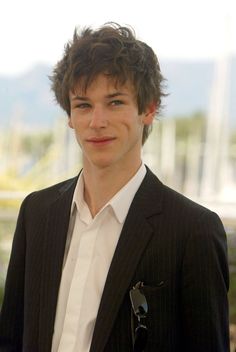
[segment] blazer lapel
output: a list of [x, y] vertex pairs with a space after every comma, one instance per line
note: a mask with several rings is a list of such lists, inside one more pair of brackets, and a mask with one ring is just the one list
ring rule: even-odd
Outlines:
[[[147, 219], [153, 215], [161, 212], [162, 185], [158, 179], [148, 170], [146, 175], [132, 203], [119, 239], [117, 246], [108, 274], [98, 313], [91, 345], [90, 352], [102, 352], [110, 335], [116, 316], [126, 293], [130, 286], [135, 270], [140, 259], [153, 234], [152, 228]], [[154, 192], [155, 189], [160, 193]]]
[[76, 184], [77, 178], [67, 183], [63, 188], [59, 190], [57, 199], [50, 205], [47, 218], [47, 228], [45, 232], [44, 243], [42, 244], [44, 248], [42, 262], [41, 290], [40, 295], [40, 306], [39, 329], [39, 351], [46, 352], [51, 351], [51, 346], [54, 324], [58, 293], [59, 289], [64, 255], [65, 246], [69, 224], [70, 218], [70, 212], [73, 195]]

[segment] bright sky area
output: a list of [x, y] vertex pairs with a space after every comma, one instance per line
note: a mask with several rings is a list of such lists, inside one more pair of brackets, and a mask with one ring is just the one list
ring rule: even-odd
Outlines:
[[156, 52], [160, 60], [167, 59], [211, 59], [217, 57], [227, 50], [232, 54], [236, 56], [236, 0], [230, 0], [134, 0], [121, 0], [117, 1], [105, 0], [29, 0], [10, 0], [0, 2], [0, 40], [1, 44], [0, 65], [0, 74], [10, 75], [22, 73], [38, 63], [54, 64], [61, 57], [64, 45], [72, 36], [75, 27], [90, 25], [96, 28], [109, 21], [117, 22], [123, 25], [129, 24], [134, 28], [139, 39], [146, 41]]

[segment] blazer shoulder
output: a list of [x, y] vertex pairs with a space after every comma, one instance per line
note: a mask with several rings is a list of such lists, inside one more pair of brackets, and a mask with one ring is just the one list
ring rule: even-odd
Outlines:
[[185, 219], [185, 221], [201, 218], [203, 216], [218, 217], [214, 212], [193, 200], [166, 185], [161, 182], [155, 174], [153, 174], [147, 167], [147, 184], [150, 189], [149, 193], [150, 193], [149, 201], [151, 199], [153, 204], [159, 202], [163, 211], [167, 213], [169, 217], [174, 216], [172, 217], [178, 218]]
[[27, 195], [25, 199], [23, 201], [21, 207], [26, 208], [30, 211], [36, 208], [39, 210], [48, 208], [51, 204], [55, 202], [58, 198], [64, 194], [66, 195], [67, 194], [73, 196], [73, 194], [78, 178], [78, 176], [72, 178], [53, 185], [41, 190], [35, 191]]
[[199, 226], [203, 226], [204, 224], [213, 230], [214, 229], [223, 233], [225, 232], [223, 223], [221, 219], [218, 214], [213, 211], [194, 201], [172, 189], [164, 185], [163, 205], [164, 213], [168, 215], [168, 219], [174, 223], [176, 223], [177, 228], [181, 222], [180, 227], [188, 228], [194, 226], [196, 229]]
[[173, 204], [173, 207], [177, 207], [180, 209], [184, 209], [184, 210], [188, 209], [192, 212], [198, 214], [209, 213], [213, 212], [211, 210], [207, 208], [193, 200], [173, 189], [165, 185], [163, 185], [164, 189], [164, 199], [167, 205]]

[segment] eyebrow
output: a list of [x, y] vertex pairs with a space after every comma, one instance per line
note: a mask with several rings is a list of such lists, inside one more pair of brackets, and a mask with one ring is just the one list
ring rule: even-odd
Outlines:
[[[118, 96], [127, 96], [128, 94], [120, 92], [114, 92], [116, 93], [109, 94], [106, 96], [105, 97], [106, 99], [110, 99]], [[86, 101], [91, 100], [87, 97], [85, 96], [81, 96], [77, 95], [73, 97], [72, 96], [72, 100], [77, 100]]]

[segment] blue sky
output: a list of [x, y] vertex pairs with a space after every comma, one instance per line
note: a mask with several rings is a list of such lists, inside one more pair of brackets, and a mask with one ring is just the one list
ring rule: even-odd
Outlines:
[[22, 73], [38, 63], [45, 63], [54, 64], [61, 56], [65, 42], [71, 38], [75, 26], [91, 25], [97, 27], [108, 21], [114, 21], [123, 25], [128, 24], [134, 28], [139, 38], [152, 46], [160, 59], [173, 58], [190, 59], [188, 60], [215, 58], [227, 52], [236, 55], [236, 8], [234, 0], [200, 0], [196, 1], [186, 0], [141, 0], [121, 0], [114, 2], [107, 0], [91, 1], [71, 0], [43, 0], [39, 1], [29, 0], [10, 0], [2, 2], [0, 9], [0, 38], [1, 42], [0, 73], [8, 75]]

